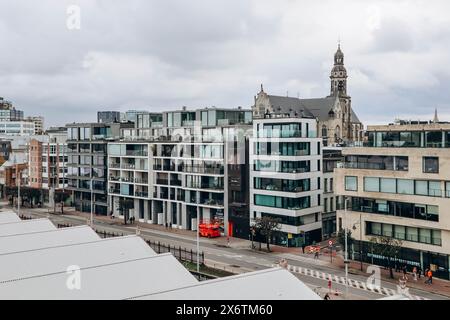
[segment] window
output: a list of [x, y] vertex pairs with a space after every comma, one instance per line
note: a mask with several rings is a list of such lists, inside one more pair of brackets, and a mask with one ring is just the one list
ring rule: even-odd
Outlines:
[[379, 178], [365, 177], [364, 180], [364, 191], [373, 192], [379, 192], [380, 190], [380, 183], [379, 185], [380, 180]]
[[351, 176], [346, 176], [345, 179], [345, 190], [348, 191], [356, 191], [358, 190], [358, 186], [357, 177]]
[[428, 194], [428, 181], [415, 180], [415, 194], [418, 195], [423, 195], [427, 196]]
[[398, 179], [397, 182], [397, 193], [402, 194], [406, 194], [413, 195], [414, 193], [414, 180]]
[[416, 242], [420, 241], [419, 240], [419, 229], [414, 227], [406, 227], [406, 240]]
[[439, 158], [437, 157], [423, 157], [423, 172], [426, 173], [439, 173]]
[[381, 177], [380, 186], [380, 190], [381, 192], [390, 193], [396, 193], [396, 179], [382, 178]]
[[442, 196], [441, 187], [441, 182], [439, 181], [429, 181], [429, 196], [437, 197], [441, 197]]
[[445, 182], [446, 188], [445, 187], [446, 193], [446, 197], [450, 197], [450, 182]]

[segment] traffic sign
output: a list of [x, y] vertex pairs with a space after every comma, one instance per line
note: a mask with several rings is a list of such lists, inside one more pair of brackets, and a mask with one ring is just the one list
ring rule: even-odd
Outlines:
[[328, 243], [330, 247], [333, 245], [333, 241], [331, 240], [330, 239]]

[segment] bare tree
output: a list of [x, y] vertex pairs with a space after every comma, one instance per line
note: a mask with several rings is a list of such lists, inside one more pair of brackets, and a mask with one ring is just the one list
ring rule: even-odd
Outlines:
[[274, 232], [280, 229], [280, 219], [276, 219], [271, 217], [265, 217], [257, 218], [256, 217], [254, 226], [257, 232], [266, 237], [267, 250], [270, 252], [270, 240], [273, 233]]
[[385, 236], [378, 236], [376, 237], [372, 237], [370, 240], [372, 244], [374, 253], [386, 257], [388, 261], [388, 265], [390, 273], [390, 278], [394, 280], [393, 267], [392, 262], [398, 255], [401, 249], [402, 245], [402, 241], [391, 237]]

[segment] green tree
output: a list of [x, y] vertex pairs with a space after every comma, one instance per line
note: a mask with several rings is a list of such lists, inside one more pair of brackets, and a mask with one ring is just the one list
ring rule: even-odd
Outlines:
[[402, 241], [391, 237], [385, 236], [377, 236], [371, 238], [370, 241], [372, 245], [374, 253], [387, 258], [388, 266], [390, 273], [390, 278], [394, 280], [393, 267], [393, 261], [398, 255], [401, 249], [402, 245]]
[[254, 226], [255, 230], [266, 238], [267, 249], [270, 253], [270, 241], [272, 234], [276, 231], [280, 229], [280, 219], [276, 219], [271, 217], [265, 217], [257, 218], [256, 217]]

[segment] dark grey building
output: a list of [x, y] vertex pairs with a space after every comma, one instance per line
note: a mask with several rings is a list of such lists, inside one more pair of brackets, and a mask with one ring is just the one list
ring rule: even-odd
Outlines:
[[66, 125], [68, 137], [67, 141], [68, 167], [68, 190], [72, 191], [72, 200], [76, 210], [83, 212], [91, 212], [91, 193], [93, 196], [94, 214], [107, 215], [107, 142], [120, 139], [120, 129], [123, 128], [133, 127], [133, 124], [119, 123], [75, 123]]

